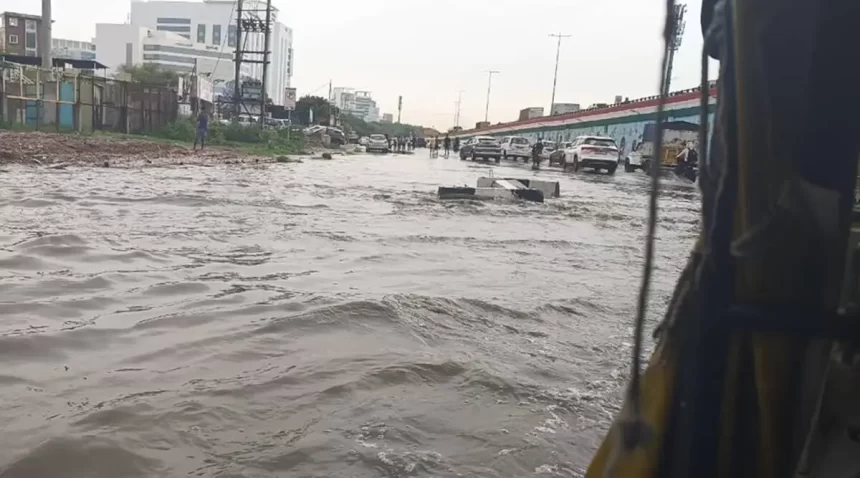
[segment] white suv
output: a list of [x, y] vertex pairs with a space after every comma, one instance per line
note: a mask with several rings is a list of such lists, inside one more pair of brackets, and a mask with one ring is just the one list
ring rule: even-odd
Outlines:
[[614, 174], [618, 166], [619, 155], [617, 146], [615, 142], [611, 137], [589, 136], [580, 136], [575, 140], [571, 146], [566, 149], [562, 161], [563, 168], [572, 167], [573, 171], [578, 171], [584, 168], [591, 168], [598, 170], [605, 169], [609, 175]]
[[525, 160], [529, 160], [531, 156], [531, 146], [529, 141], [527, 138], [520, 136], [508, 136], [503, 138], [501, 143], [502, 157], [504, 159], [512, 158], [513, 159], [522, 158]]

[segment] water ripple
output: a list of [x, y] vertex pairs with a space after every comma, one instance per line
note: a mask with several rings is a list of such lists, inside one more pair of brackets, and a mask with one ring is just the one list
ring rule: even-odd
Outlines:
[[[250, 167], [37, 170], [13, 167], [0, 176], [0, 305], [5, 319], [0, 326], [0, 418], [5, 426], [0, 448], [0, 477], [174, 477], [351, 476], [355, 477], [580, 476], [618, 407], [627, 371], [632, 319], [640, 269], [648, 186], [644, 174], [570, 175], [547, 169], [536, 174], [561, 181], [562, 197], [542, 204], [436, 201], [436, 186], [472, 183], [489, 168], [427, 157], [413, 157], [359, 156], [303, 164]], [[672, 183], [663, 193], [651, 325], [657, 322], [698, 228], [698, 195], [693, 186]], [[511, 177], [536, 173], [502, 164], [494, 173]]]

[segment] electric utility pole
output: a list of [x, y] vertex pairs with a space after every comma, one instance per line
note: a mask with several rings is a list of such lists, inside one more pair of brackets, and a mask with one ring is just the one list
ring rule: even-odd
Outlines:
[[[51, 10], [52, 4], [52, 0], [42, 0], [42, 14], [41, 29], [39, 37], [39, 44], [41, 52], [42, 68], [49, 69], [53, 67], [52, 60], [51, 48], [52, 40], [52, 14]], [[37, 95], [41, 98], [41, 92]]]

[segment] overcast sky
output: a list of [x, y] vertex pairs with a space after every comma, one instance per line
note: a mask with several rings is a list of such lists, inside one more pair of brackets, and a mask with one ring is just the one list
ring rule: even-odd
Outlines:
[[[396, 113], [398, 95], [403, 95], [402, 121], [440, 128], [452, 127], [458, 91], [463, 90], [460, 125], [469, 127], [484, 119], [487, 91], [487, 70], [500, 70], [493, 78], [488, 119], [494, 123], [514, 120], [522, 107], [542, 106], [548, 110], [551, 99], [556, 40], [547, 35], [557, 32], [573, 35], [562, 42], [556, 101], [578, 103], [585, 107], [596, 102], [611, 102], [616, 94], [632, 98], [651, 95], [657, 91], [664, 0], [341, 0], [307, 1], [272, 0], [281, 11], [280, 20], [294, 30], [295, 63], [292, 84], [300, 96], [311, 93], [326, 96], [329, 84], [371, 91], [383, 112]], [[129, 1], [81, 0], [53, 0], [54, 37], [89, 41], [95, 34], [95, 22], [125, 22], [129, 11]], [[686, 35], [676, 58], [672, 82], [673, 89], [689, 88], [699, 84], [699, 61], [702, 40], [699, 19], [701, 0], [688, 0]], [[3, 10], [40, 14], [41, 0], [3, 0]]]

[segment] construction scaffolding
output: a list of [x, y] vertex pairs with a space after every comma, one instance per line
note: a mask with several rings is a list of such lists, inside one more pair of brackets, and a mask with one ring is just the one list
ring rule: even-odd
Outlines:
[[80, 70], [69, 70], [56, 68], [46, 69], [40, 67], [4, 62], [0, 64], [0, 123], [47, 131], [90, 132], [100, 130], [127, 133], [141, 133], [152, 132], [175, 120], [177, 116], [177, 92], [173, 89], [83, 74]]

